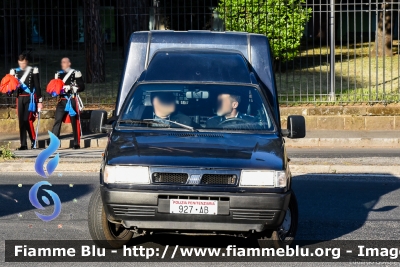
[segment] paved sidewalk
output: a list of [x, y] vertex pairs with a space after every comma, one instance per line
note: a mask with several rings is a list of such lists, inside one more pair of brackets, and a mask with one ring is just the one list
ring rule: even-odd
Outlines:
[[286, 139], [286, 143], [288, 147], [328, 147], [336, 148], [340, 147], [345, 148], [360, 148], [364, 147], [377, 148], [400, 148], [400, 131], [346, 131], [324, 130], [317, 131], [307, 131], [306, 138], [300, 139]]
[[[86, 133], [84, 132], [81, 138], [81, 148], [105, 148], [108, 139], [106, 134], [100, 134]], [[8, 145], [10, 142], [10, 149], [17, 149], [20, 145], [19, 139], [19, 135], [15, 134], [0, 134], [0, 145]], [[61, 135], [60, 139], [61, 143], [60, 148], [73, 148], [73, 137], [72, 133], [68, 134]], [[49, 134], [40, 134], [38, 137], [38, 148], [46, 148], [48, 144]], [[30, 142], [28, 137], [28, 148]]]
[[[385, 148], [389, 147], [396, 148], [400, 148], [400, 131], [350, 131], [316, 130], [314, 131], [308, 131], [306, 137], [301, 139], [290, 139], [286, 138], [286, 145], [289, 147], [330, 147], [357, 148], [368, 147]], [[95, 149], [105, 148], [107, 142], [107, 138], [106, 134], [100, 134], [84, 133], [81, 142], [81, 147], [84, 148], [97, 148]], [[0, 145], [5, 145], [9, 142], [12, 149], [19, 147], [19, 137], [15, 134], [2, 134], [0, 137]], [[61, 148], [71, 148], [73, 145], [72, 138], [72, 134], [61, 136]], [[46, 148], [46, 143], [45, 141], [49, 136], [42, 133], [39, 137], [39, 148]]]

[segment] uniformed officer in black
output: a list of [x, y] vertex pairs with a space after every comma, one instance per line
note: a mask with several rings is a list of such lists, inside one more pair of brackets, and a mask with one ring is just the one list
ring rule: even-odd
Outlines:
[[[64, 81], [64, 86], [59, 97], [58, 103], [56, 107], [55, 122], [52, 131], [58, 138], [60, 135], [60, 128], [64, 118], [69, 114], [72, 126], [74, 139], [74, 149], [80, 149], [80, 131], [81, 129], [79, 115], [79, 108], [76, 101], [77, 93], [84, 91], [85, 87], [81, 72], [79, 70], [75, 70], [71, 68], [71, 62], [68, 57], [64, 57], [61, 61], [61, 66], [62, 70], [56, 72], [55, 79], [60, 79]], [[69, 102], [70, 102], [72, 110], [68, 111]], [[76, 115], [72, 115], [75, 111]]]
[[18, 63], [19, 67], [10, 70], [10, 74], [14, 76], [19, 80], [20, 84], [16, 90], [17, 102], [17, 110], [19, 122], [20, 140], [21, 145], [17, 150], [24, 150], [28, 149], [26, 132], [27, 132], [31, 141], [31, 148], [34, 147], [36, 137], [33, 123], [37, 114], [42, 108], [42, 98], [39, 75], [39, 69], [36, 67], [32, 67], [28, 65], [28, 54], [21, 54], [18, 58]]

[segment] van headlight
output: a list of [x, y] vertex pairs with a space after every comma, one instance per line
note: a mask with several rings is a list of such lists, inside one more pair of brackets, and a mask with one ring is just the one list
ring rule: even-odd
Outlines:
[[104, 179], [104, 183], [109, 183], [107, 184], [116, 183], [140, 184], [150, 184], [149, 168], [140, 166], [111, 166], [107, 165], [104, 169], [103, 177]]
[[248, 170], [243, 170], [241, 173], [240, 182], [240, 186], [246, 187], [259, 186], [264, 187], [268, 187], [283, 188], [287, 186], [287, 176], [286, 171], [270, 171]]

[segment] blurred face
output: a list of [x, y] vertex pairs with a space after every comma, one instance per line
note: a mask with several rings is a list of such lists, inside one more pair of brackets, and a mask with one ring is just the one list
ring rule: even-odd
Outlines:
[[175, 97], [173, 96], [168, 96], [164, 97], [160, 96], [156, 96], [153, 100], [153, 104], [154, 110], [155, 115], [161, 118], [165, 118], [167, 117], [175, 111], [176, 104], [175, 101]]
[[18, 61], [19, 68], [20, 67], [23, 71], [28, 65], [28, 61], [26, 60], [22, 60], [24, 61]]
[[71, 64], [70, 60], [68, 59], [70, 58], [63, 58], [61, 61], [61, 67], [63, 71], [64, 69], [64, 71], [70, 68]]
[[220, 116], [227, 116], [225, 117], [235, 116], [236, 114], [236, 110], [239, 104], [236, 100], [235, 100], [228, 94], [222, 94], [218, 96], [218, 106], [217, 115]]

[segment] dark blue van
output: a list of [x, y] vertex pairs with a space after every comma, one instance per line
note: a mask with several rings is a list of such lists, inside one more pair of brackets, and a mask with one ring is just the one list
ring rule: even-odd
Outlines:
[[162, 31], [132, 33], [114, 115], [105, 124], [104, 112], [99, 111], [92, 114], [92, 127], [94, 131], [105, 131], [109, 133], [109, 141], [105, 151], [100, 173], [100, 186], [93, 194], [89, 207], [89, 228], [93, 240], [101, 246], [119, 248], [135, 236], [158, 232], [231, 234], [271, 241], [276, 248], [289, 245], [295, 237], [298, 220], [298, 209], [295, 195], [291, 187], [291, 178], [284, 138], [301, 138], [305, 136], [305, 124], [303, 116], [288, 116], [288, 129], [281, 129], [276, 85], [272, 65], [271, 51], [267, 38], [263, 35], [233, 32], [190, 31], [186, 32]]

